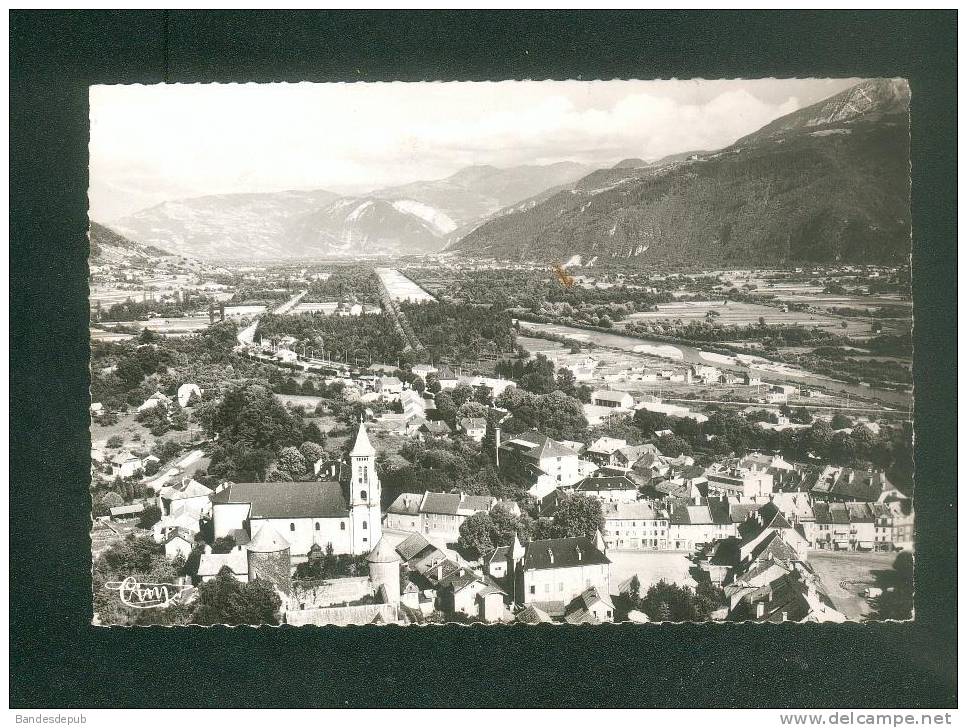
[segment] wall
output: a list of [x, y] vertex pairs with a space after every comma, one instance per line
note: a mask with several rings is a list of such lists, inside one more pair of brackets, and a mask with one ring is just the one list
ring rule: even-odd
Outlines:
[[338, 578], [310, 585], [304, 585], [296, 582], [293, 589], [292, 600], [296, 608], [315, 609], [358, 600], [373, 593], [370, 577], [352, 577]]
[[569, 602], [590, 586], [597, 586], [602, 593], [610, 595], [610, 564], [599, 565], [579, 566], [556, 569], [527, 570], [523, 572], [523, 590], [518, 592], [517, 598], [525, 604], [544, 601], [558, 601]]
[[669, 531], [668, 520], [659, 520], [605, 519], [604, 536], [607, 548], [648, 550], [663, 549], [668, 548], [668, 539]]
[[266, 553], [249, 551], [247, 555], [249, 568], [249, 580], [263, 579], [272, 583], [281, 590], [287, 593], [291, 590], [290, 567], [290, 559], [288, 550]]
[[290, 610], [285, 612], [284, 617], [285, 623], [297, 626], [302, 625], [363, 625], [372, 623], [379, 614], [386, 623], [397, 623], [397, 612], [395, 606], [382, 604], [366, 605], [299, 610]]
[[213, 510], [214, 514], [214, 536], [216, 539], [230, 535], [231, 531], [243, 528], [248, 516], [250, 509], [250, 504], [245, 503], [243, 504], [214, 504]]
[[[251, 532], [254, 538], [262, 524], [268, 523], [284, 538], [289, 542], [291, 555], [295, 559], [304, 559], [313, 545], [317, 544], [325, 551], [327, 544], [332, 543], [334, 552], [338, 554], [352, 553], [348, 518], [325, 518], [319, 519], [301, 518], [299, 519], [252, 519], [251, 524]], [[341, 529], [340, 524], [345, 524], [345, 530]], [[294, 532], [290, 527], [293, 523], [295, 527]], [[316, 524], [320, 526], [316, 531]]]

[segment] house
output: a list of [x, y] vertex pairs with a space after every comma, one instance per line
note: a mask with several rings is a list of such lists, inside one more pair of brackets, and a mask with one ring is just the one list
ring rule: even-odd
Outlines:
[[669, 514], [657, 501], [644, 501], [609, 503], [602, 508], [605, 521], [603, 533], [603, 537], [608, 550], [614, 549], [623, 550], [662, 550], [668, 548]]
[[883, 471], [865, 471], [835, 466], [827, 466], [818, 475], [809, 488], [809, 493], [814, 499], [830, 502], [860, 501], [867, 502], [884, 502], [891, 498], [900, 498], [904, 497], [888, 479]]
[[211, 511], [211, 502], [212, 490], [191, 478], [183, 478], [176, 483], [164, 486], [158, 491], [157, 504], [163, 516], [171, 515], [173, 504], [178, 504], [201, 515], [208, 515]]
[[515, 621], [519, 623], [531, 625], [549, 623], [553, 623], [553, 619], [545, 612], [532, 603], [520, 611], [515, 617]]
[[184, 383], [177, 389], [177, 399], [180, 407], [184, 408], [187, 407], [192, 398], [195, 397], [200, 400], [202, 396], [202, 392], [196, 384], [190, 383]]
[[486, 377], [477, 375], [471, 376], [462, 375], [457, 377], [457, 384], [465, 384], [477, 391], [482, 387], [487, 388], [493, 398], [499, 397], [506, 389], [516, 386], [514, 381], [501, 378]]
[[721, 370], [716, 367], [707, 365], [694, 365], [692, 368], [692, 373], [695, 379], [701, 380], [704, 384], [708, 384], [718, 382], [722, 374]]
[[472, 514], [482, 512], [489, 512], [499, 501], [491, 496], [473, 496], [462, 493], [441, 493], [427, 491], [421, 494], [413, 493], [401, 493], [387, 510], [385, 525], [389, 528], [423, 534], [449, 542], [458, 540], [460, 525]]
[[156, 407], [159, 405], [171, 406], [171, 399], [159, 391], [157, 391], [146, 399], [138, 408], [138, 412], [142, 412]]
[[773, 476], [766, 471], [758, 470], [748, 470], [736, 467], [721, 470], [713, 468], [706, 473], [708, 497], [727, 497], [747, 501], [758, 497], [767, 496], [773, 492]]
[[376, 383], [376, 389], [377, 393], [386, 398], [398, 398], [402, 395], [403, 389], [403, 383], [397, 376], [381, 376]]
[[767, 503], [752, 513], [736, 528], [734, 536], [718, 539], [711, 543], [700, 563], [701, 569], [707, 573], [711, 582], [718, 585], [727, 585], [742, 578], [748, 582], [752, 574], [766, 573], [770, 568], [777, 574], [790, 568], [793, 564], [806, 561], [809, 545], [801, 530], [789, 523], [774, 503]]
[[614, 454], [621, 448], [627, 447], [627, 440], [603, 436], [591, 443], [587, 448], [585, 452], [585, 457], [600, 466], [610, 466], [615, 465]]
[[280, 348], [273, 354], [273, 358], [281, 363], [292, 364], [296, 363], [298, 360], [298, 354], [290, 349], [284, 348]]
[[121, 451], [114, 456], [111, 460], [111, 476], [116, 478], [118, 477], [124, 479], [135, 476], [138, 472], [142, 471], [147, 463], [147, 458], [143, 458], [126, 451]]
[[424, 379], [425, 381], [429, 374], [434, 374], [438, 372], [437, 368], [429, 364], [416, 364], [411, 367], [411, 373]]
[[344, 490], [343, 485], [332, 481], [249, 483], [230, 483], [211, 496], [215, 538], [225, 537], [237, 529], [245, 529], [252, 536], [267, 525], [285, 536], [293, 562], [303, 562], [314, 545], [324, 550], [331, 544], [336, 554], [365, 554], [370, 552], [381, 536], [380, 483], [376, 471], [376, 452], [369, 440], [365, 425], [361, 423], [350, 455], [351, 477]]
[[102, 415], [105, 411], [102, 403], [98, 402], [92, 402], [89, 408], [89, 411], [92, 416], [98, 416]]
[[690, 551], [707, 546], [717, 540], [734, 536], [737, 528], [731, 519], [728, 501], [719, 499], [695, 497], [690, 500], [671, 500], [669, 507], [669, 529], [668, 548], [675, 550], [683, 550]]
[[497, 504], [497, 499], [490, 496], [475, 496], [462, 493], [445, 493], [425, 492], [420, 507], [423, 533], [453, 542], [459, 538], [460, 525], [471, 515], [482, 512], [488, 512]]
[[610, 560], [588, 537], [571, 537], [567, 538], [531, 541], [524, 547], [522, 558], [515, 563], [515, 600], [527, 606], [532, 604], [552, 615], [556, 613], [563, 616], [567, 605], [589, 587], [597, 587], [600, 594], [610, 595]]
[[633, 468], [639, 460], [648, 455], [656, 456], [661, 454], [654, 444], [647, 444], [619, 447], [612, 455], [610, 461], [610, 466], [627, 470]]
[[438, 587], [441, 603], [445, 611], [455, 614], [460, 614], [486, 622], [502, 621], [506, 614], [504, 602], [505, 592], [489, 577], [481, 576], [466, 568], [461, 568], [457, 573], [441, 581]]
[[485, 572], [494, 578], [503, 578], [508, 572], [508, 558], [510, 550], [510, 546], [501, 546], [495, 548], [490, 552], [482, 557], [482, 562]]
[[753, 452], [738, 460], [738, 467], [743, 469], [771, 471], [772, 469], [776, 469], [790, 472], [795, 471], [795, 466], [788, 462], [777, 453], [771, 454], [766, 454]]
[[591, 405], [613, 409], [630, 410], [634, 407], [634, 399], [629, 393], [620, 391], [604, 390], [596, 390], [591, 393]]
[[186, 560], [190, 555], [194, 547], [194, 534], [180, 528], [176, 528], [171, 531], [164, 542], [165, 555], [168, 559], [172, 559], [179, 555]]
[[730, 621], [775, 622], [791, 621], [795, 622], [840, 623], [846, 621], [846, 617], [836, 610], [820, 579], [803, 564], [797, 564], [792, 567], [782, 567], [777, 571], [774, 567], [750, 584], [738, 583], [729, 615]]
[[761, 386], [763, 382], [760, 375], [749, 372], [745, 372], [742, 376], [742, 380], [744, 385], [751, 386]]
[[194, 535], [200, 531], [200, 513], [176, 506], [170, 515], [164, 516], [152, 526], [153, 537], [156, 543], [163, 543], [169, 534], [176, 529], [182, 529]]
[[452, 432], [450, 427], [444, 420], [436, 420], [434, 421], [423, 421], [417, 431], [422, 438], [429, 437], [448, 437]]
[[424, 494], [412, 493], [401, 493], [388, 508], [384, 520], [385, 529], [409, 531], [416, 533], [423, 531], [420, 509]]
[[486, 434], [487, 428], [487, 422], [485, 418], [463, 418], [458, 422], [460, 431], [466, 436], [476, 442], [481, 442]]
[[400, 394], [400, 400], [403, 412], [402, 412], [404, 420], [409, 420], [415, 418], [425, 419], [426, 413], [426, 403], [422, 395], [414, 389], [405, 389]]
[[590, 477], [581, 480], [572, 487], [575, 493], [595, 498], [604, 502], [633, 502], [637, 500], [639, 494], [638, 485], [626, 476]]
[[565, 609], [564, 621], [570, 624], [599, 624], [605, 622], [613, 622], [615, 613], [614, 605], [607, 594], [602, 594], [596, 586], [590, 586], [569, 603]]
[[501, 464], [514, 464], [527, 475], [537, 479], [543, 474], [548, 476], [547, 480], [558, 486], [570, 486], [586, 475], [586, 469], [575, 451], [533, 429], [514, 437], [499, 446]]
[[249, 577], [248, 555], [245, 549], [237, 547], [224, 554], [217, 554], [212, 552], [210, 546], [205, 546], [205, 552], [201, 554], [196, 575], [200, 581], [205, 582], [215, 579], [223, 567], [227, 567], [238, 581], [247, 582]]

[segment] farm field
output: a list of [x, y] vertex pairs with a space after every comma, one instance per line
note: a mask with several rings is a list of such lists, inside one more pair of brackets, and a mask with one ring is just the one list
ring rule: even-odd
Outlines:
[[431, 295], [418, 285], [395, 269], [377, 268], [375, 271], [387, 289], [391, 298], [396, 301], [403, 301], [422, 302], [436, 300]]
[[[701, 302], [680, 302], [658, 305], [658, 312], [637, 312], [614, 324], [616, 329], [624, 328], [630, 323], [682, 320], [686, 324], [691, 321], [705, 321], [708, 313], [712, 311], [718, 314], [714, 319], [715, 323], [724, 326], [745, 326], [758, 324], [761, 317], [769, 325], [779, 325], [827, 328], [835, 333], [853, 336], [868, 336], [872, 333], [869, 320], [853, 320], [831, 315], [825, 316], [807, 312], [782, 311], [775, 307], [739, 302], [730, 302], [724, 305], [722, 301]], [[841, 327], [845, 320], [847, 327]]]
[[135, 334], [111, 331], [107, 331], [92, 328], [90, 331], [91, 340], [95, 342], [120, 342], [129, 340], [135, 337]]
[[147, 328], [150, 332], [171, 336], [196, 334], [208, 327], [211, 323], [208, 315], [172, 318], [153, 318], [146, 321], [120, 322], [105, 322], [101, 324], [106, 328], [119, 325], [134, 326], [140, 329]]

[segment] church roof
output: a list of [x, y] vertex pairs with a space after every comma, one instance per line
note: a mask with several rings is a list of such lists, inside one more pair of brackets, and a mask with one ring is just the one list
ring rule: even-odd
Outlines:
[[365, 423], [361, 422], [351, 454], [353, 456], [375, 456], [376, 452], [370, 441], [365, 427]]
[[270, 524], [265, 523], [257, 532], [252, 540], [247, 544], [248, 551], [266, 553], [281, 551], [289, 548], [289, 544]]
[[344, 517], [349, 516], [349, 510], [340, 485], [335, 482], [300, 481], [296, 482], [242, 483], [230, 484], [211, 498], [214, 505], [247, 503], [251, 505], [249, 517], [253, 519], [268, 518], [311, 518]]
[[388, 563], [397, 562], [401, 560], [395, 549], [391, 544], [387, 538], [383, 535], [372, 551], [368, 555], [366, 560], [370, 563]]

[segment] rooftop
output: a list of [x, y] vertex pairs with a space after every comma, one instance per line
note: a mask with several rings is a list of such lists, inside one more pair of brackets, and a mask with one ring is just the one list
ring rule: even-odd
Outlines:
[[251, 503], [249, 517], [254, 519], [265, 518], [313, 518], [346, 517], [350, 514], [340, 484], [333, 482], [300, 482], [242, 483], [230, 484], [212, 497], [213, 505]]
[[523, 561], [524, 569], [547, 569], [610, 564], [611, 562], [596, 546], [590, 539], [584, 536], [532, 541], [526, 545]]

